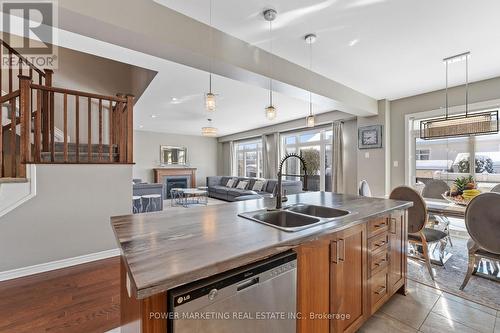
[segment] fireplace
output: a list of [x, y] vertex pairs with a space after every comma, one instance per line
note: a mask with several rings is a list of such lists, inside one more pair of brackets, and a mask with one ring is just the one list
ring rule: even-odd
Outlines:
[[164, 198], [170, 198], [171, 196], [171, 189], [176, 188], [188, 188], [189, 186], [189, 177], [185, 176], [167, 176], [165, 177], [164, 178]]
[[196, 168], [187, 168], [189, 167], [181, 168], [182, 167], [176, 168], [157, 168], [153, 169], [154, 173], [154, 179], [155, 183], [160, 183], [164, 185], [163, 190], [164, 198], [170, 198], [170, 189], [175, 187], [182, 188], [196, 188]]

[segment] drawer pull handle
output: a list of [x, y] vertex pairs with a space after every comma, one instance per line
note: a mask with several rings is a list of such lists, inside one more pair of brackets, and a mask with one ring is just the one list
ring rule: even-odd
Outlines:
[[396, 224], [397, 222], [396, 218], [391, 218], [389, 219], [390, 227], [390, 231], [392, 234], [396, 234]]
[[383, 241], [379, 243], [375, 243], [374, 246], [376, 247], [380, 247], [386, 244], [386, 243], [387, 242]]
[[380, 228], [386, 226], [386, 223], [385, 222], [378, 224], [374, 225], [374, 228], [377, 228], [375, 229]]
[[373, 292], [378, 295], [385, 293], [386, 289], [386, 287], [385, 286], [381, 287], [378, 291]]
[[375, 266], [379, 267], [380, 266], [387, 261], [384, 259], [379, 262], [375, 263]]

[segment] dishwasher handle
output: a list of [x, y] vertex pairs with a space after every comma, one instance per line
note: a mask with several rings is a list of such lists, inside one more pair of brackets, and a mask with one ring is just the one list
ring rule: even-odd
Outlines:
[[237, 285], [237, 290], [238, 292], [250, 287], [253, 285], [258, 284], [260, 280], [260, 278], [259, 277], [255, 277], [253, 278], [248, 280]]

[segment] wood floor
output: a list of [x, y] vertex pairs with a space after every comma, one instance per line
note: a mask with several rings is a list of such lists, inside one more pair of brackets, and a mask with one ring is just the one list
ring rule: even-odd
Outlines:
[[120, 272], [119, 257], [112, 258], [13, 280], [0, 282], [0, 333], [20, 333], [25, 332], [36, 333], [41, 332], [102, 333], [119, 326], [120, 314]]

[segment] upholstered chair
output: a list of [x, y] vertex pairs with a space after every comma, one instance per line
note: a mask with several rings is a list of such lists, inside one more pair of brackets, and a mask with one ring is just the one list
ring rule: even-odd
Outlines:
[[422, 256], [432, 279], [434, 279], [434, 275], [432, 270], [430, 261], [429, 244], [440, 242], [440, 260], [443, 265], [444, 249], [446, 245], [447, 234], [440, 230], [425, 227], [428, 222], [428, 214], [425, 202], [421, 195], [415, 190], [413, 188], [405, 186], [401, 186], [394, 189], [388, 198], [396, 200], [409, 201], [413, 202], [413, 206], [408, 209], [408, 240], [409, 242], [422, 247]]
[[370, 188], [368, 182], [365, 180], [363, 180], [359, 183], [358, 192], [360, 196], [370, 197], [372, 196]]
[[467, 230], [471, 238], [467, 243], [469, 260], [468, 261], [468, 267], [466, 275], [460, 289], [463, 290], [466, 286], [472, 275], [477, 271], [478, 265], [481, 259], [491, 260], [497, 264], [500, 260], [500, 193], [488, 192], [480, 195], [471, 200], [467, 207], [465, 215], [465, 222]]

